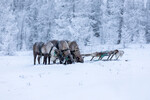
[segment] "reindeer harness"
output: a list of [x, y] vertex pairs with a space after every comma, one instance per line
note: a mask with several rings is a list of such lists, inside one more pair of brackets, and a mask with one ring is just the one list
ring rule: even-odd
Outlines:
[[[53, 45], [50, 50], [49, 54], [51, 57], [51, 52], [54, 47]], [[55, 55], [55, 52], [54, 53]]]
[[[69, 50], [71, 49], [63, 49], [65, 50], [61, 50], [63, 54], [64, 57], [64, 52]], [[68, 62], [69, 59], [67, 55], [65, 58]]]

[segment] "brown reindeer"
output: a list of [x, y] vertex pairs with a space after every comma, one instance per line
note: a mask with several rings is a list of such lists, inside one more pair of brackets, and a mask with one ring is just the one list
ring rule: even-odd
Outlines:
[[56, 60], [59, 59], [61, 60], [63, 58], [60, 53], [60, 51], [50, 42], [48, 42], [42, 47], [41, 51], [43, 52], [44, 56], [44, 64], [47, 64], [47, 57], [48, 59], [48, 64], [50, 64], [50, 60], [52, 60], [54, 64], [55, 62], [56, 64]]
[[33, 49], [34, 63], [35, 66], [36, 62], [36, 58], [38, 55], [38, 62], [40, 65], [40, 60], [41, 56], [43, 56], [44, 55], [41, 50], [41, 49], [44, 45], [44, 43], [42, 42], [37, 42], [33, 45]]
[[59, 49], [58, 46], [59, 41], [57, 40], [51, 40], [50, 42], [58, 49]]
[[82, 56], [81, 56], [78, 44], [77, 45], [76, 41], [69, 42], [68, 40], [68, 44], [72, 55], [73, 55], [73, 59], [77, 62], [79, 62], [83, 63], [84, 61]]
[[[60, 62], [60, 63], [64, 61], [63, 52], [62, 54], [61, 49], [60, 51], [58, 45], [59, 41], [57, 40], [50, 40], [52, 41], [48, 41], [50, 42], [59, 50], [59, 54], [57, 55]], [[56, 63], [56, 59], [55, 61], [52, 63]]]
[[[71, 54], [68, 43], [66, 41], [62, 40], [60, 42], [59, 40], [58, 47], [61, 52], [62, 52], [63, 56], [65, 59], [65, 63], [63, 64], [70, 64], [74, 63], [74, 60]], [[62, 61], [59, 62], [62, 63]]]

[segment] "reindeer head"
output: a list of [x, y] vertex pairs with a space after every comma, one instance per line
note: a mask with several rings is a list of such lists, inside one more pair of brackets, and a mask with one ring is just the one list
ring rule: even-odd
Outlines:
[[78, 62], [83, 63], [84, 61], [82, 56], [78, 56], [77, 58], [76, 56], [76, 62]]
[[84, 61], [82, 56], [81, 55], [78, 47], [76, 47], [76, 49], [71, 52], [73, 56], [73, 57], [77, 63], [78, 62], [83, 63]]
[[55, 48], [55, 53], [60, 61], [63, 62], [64, 62], [64, 58], [63, 54], [60, 50], [56, 49]]
[[71, 54], [69, 54], [69, 55], [65, 57], [66, 63], [69, 64], [75, 63], [74, 62], [74, 60]]

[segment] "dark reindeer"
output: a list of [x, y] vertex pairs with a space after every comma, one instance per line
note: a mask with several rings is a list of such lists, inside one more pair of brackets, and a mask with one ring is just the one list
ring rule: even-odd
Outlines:
[[[60, 42], [59, 40], [58, 47], [60, 51], [61, 51], [63, 56], [65, 60], [65, 63], [63, 64], [70, 64], [74, 63], [74, 60], [71, 54], [68, 43], [66, 41], [62, 40]], [[59, 62], [62, 63], [62, 61]]]
[[43, 56], [44, 55], [41, 50], [44, 45], [44, 43], [42, 42], [36, 42], [33, 46], [33, 50], [34, 62], [34, 66], [36, 63], [36, 58], [38, 55], [38, 62], [40, 65], [40, 60], [41, 56]]
[[76, 41], [72, 41], [72, 42], [67, 41], [69, 45], [70, 50], [74, 60], [76, 61], [74, 62], [79, 62], [83, 63], [84, 61], [82, 56], [81, 56], [78, 44], [77, 45]]

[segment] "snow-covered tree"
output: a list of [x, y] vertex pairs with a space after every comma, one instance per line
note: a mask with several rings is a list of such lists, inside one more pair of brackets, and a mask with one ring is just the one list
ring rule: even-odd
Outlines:
[[146, 7], [146, 37], [147, 43], [150, 43], [150, 0], [147, 0]]
[[84, 45], [111, 44], [118, 44], [123, 43], [121, 44], [138, 43], [146, 43], [144, 42], [150, 43], [150, 1], [148, 0], [145, 7], [144, 4], [144, 0], [10, 0], [8, 1], [4, 0], [0, 0], [0, 22], [1, 20], [0, 27], [0, 51], [6, 51], [10, 52], [8, 48], [12, 48], [19, 50], [31, 50], [34, 43], [40, 41], [46, 42], [52, 39], [63, 40], [61, 39], [68, 40], [76, 40], [79, 45]]
[[121, 6], [122, 8], [122, 3], [124, 3], [119, 1], [121, 0], [107, 0], [106, 5], [106, 7], [103, 18], [104, 22], [103, 23], [103, 31], [105, 34], [104, 33], [105, 42], [109, 44], [117, 44], [118, 42], [119, 37], [118, 36], [120, 29], [120, 25], [119, 27], [121, 19], [119, 18], [121, 18], [120, 9], [122, 9]]
[[122, 42], [125, 43], [136, 43], [143, 42], [144, 44], [145, 40], [144, 41], [145, 37], [145, 26], [146, 28], [145, 23], [146, 25], [145, 20], [146, 17], [145, 14], [144, 2], [141, 1], [143, 0], [139, 1], [141, 0], [135, 2], [134, 0], [127, 0], [125, 6], [125, 12], [123, 17], [124, 17], [123, 31], [122, 34]]
[[4, 54], [10, 55], [14, 54], [13, 53], [16, 49], [16, 45], [17, 43], [16, 38], [18, 31], [17, 24], [15, 19], [15, 15], [14, 17], [12, 10], [10, 8], [11, 1], [9, 2], [8, 2], [5, 0], [1, 0], [0, 5], [0, 23], [1, 21], [0, 26], [0, 35], [1, 33], [0, 38], [1, 38], [0, 41], [0, 50], [4, 51]]

